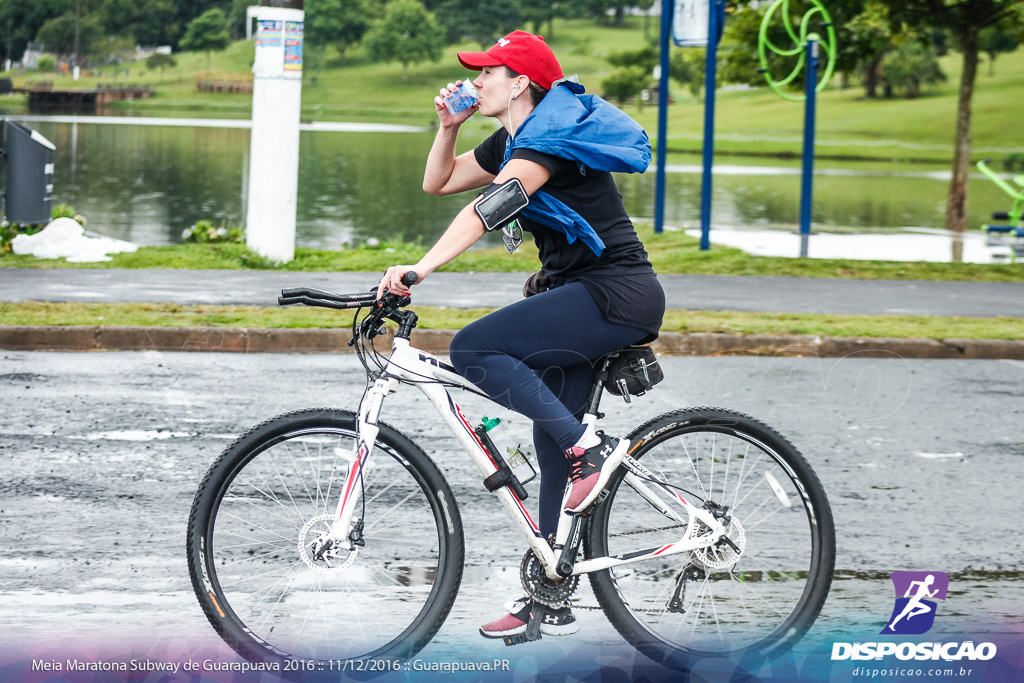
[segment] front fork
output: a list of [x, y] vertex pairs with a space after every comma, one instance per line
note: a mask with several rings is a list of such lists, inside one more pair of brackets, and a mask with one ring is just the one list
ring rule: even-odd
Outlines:
[[361, 541], [357, 525], [353, 525], [353, 518], [363, 491], [363, 485], [368, 469], [371, 454], [379, 432], [378, 421], [383, 399], [397, 390], [398, 379], [386, 377], [379, 377], [361, 403], [357, 416], [357, 438], [353, 452], [353, 458], [348, 470], [345, 487], [336, 507], [335, 520], [327, 537], [335, 547], [340, 545], [351, 551]]

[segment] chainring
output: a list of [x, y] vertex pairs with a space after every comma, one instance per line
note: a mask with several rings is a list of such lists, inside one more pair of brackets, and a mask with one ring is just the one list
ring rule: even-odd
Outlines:
[[558, 581], [553, 581], [548, 577], [542, 564], [531, 549], [527, 551], [521, 563], [520, 570], [522, 585], [530, 597], [540, 603], [553, 608], [563, 607], [575, 591], [579, 583], [579, 575], [574, 575]]

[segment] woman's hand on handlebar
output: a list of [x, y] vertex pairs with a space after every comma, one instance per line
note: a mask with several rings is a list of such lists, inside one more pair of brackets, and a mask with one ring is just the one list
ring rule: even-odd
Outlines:
[[387, 269], [378, 286], [377, 299], [381, 298], [386, 290], [399, 296], [406, 296], [410, 294], [410, 286], [426, 277], [424, 270], [416, 266], [406, 265], [397, 265]]

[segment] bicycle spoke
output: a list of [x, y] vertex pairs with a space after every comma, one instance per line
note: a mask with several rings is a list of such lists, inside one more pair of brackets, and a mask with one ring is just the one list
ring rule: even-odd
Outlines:
[[742, 522], [744, 529], [748, 531], [757, 528], [785, 508], [780, 504], [755, 523], [748, 523], [748, 520], [766, 503], [771, 499], [767, 499], [744, 518]]
[[285, 441], [284, 444], [284, 451], [291, 461], [293, 470], [295, 471], [301, 485], [310, 501], [314, 503], [315, 507], [315, 501], [304, 479], [298, 474], [299, 468], [291, 451], [291, 449]]
[[705, 500], [709, 499], [709, 497], [694, 463], [686, 444], [684, 442], [683, 449], [692, 471], [703, 494]]
[[[440, 593], [438, 584], [451, 542], [461, 551], [461, 522], [457, 519], [459, 539], [449, 537], [449, 548], [438, 545], [444, 519], [434, 501], [438, 495], [452, 496], [440, 474], [423, 453], [396, 451], [388, 444], [375, 443], [360, 485], [363, 544], [327, 540], [334, 523], [331, 506], [344, 480], [346, 446], [355, 443], [355, 431], [328, 428], [323, 431], [271, 432], [266, 444], [254, 449], [244, 462], [226, 470], [230, 475], [215, 496], [217, 523], [210, 525], [208, 547], [214, 560], [201, 570], [215, 575], [214, 585], [220, 593], [211, 609], [231, 608], [228, 618], [244, 628], [241, 638], [277, 657], [283, 651], [302, 659], [333, 659], [367, 655], [406, 647], [397, 637], [424, 619], [442, 619], [452, 602], [457, 583], [450, 582]], [[433, 479], [427, 479], [418, 468], [430, 467]], [[320, 419], [322, 410], [310, 417]]]
[[[722, 541], [682, 553], [683, 562], [664, 564], [662, 559], [640, 560], [627, 567], [614, 567], [606, 579], [599, 574], [591, 575], [596, 595], [606, 610], [629, 610], [618, 617], [625, 626], [623, 633], [643, 651], [657, 643], [676, 650], [709, 653], [740, 651], [810, 623], [820, 608], [824, 595], [803, 578], [816, 562], [830, 570], [832, 561], [815, 552], [814, 538], [823, 528], [814, 524], [806, 505], [807, 491], [821, 488], [816, 481], [796, 483], [788, 458], [801, 459], [788, 442], [756, 424], [757, 434], [749, 438], [745, 431], [756, 422], [732, 412], [706, 409], [674, 413], [648, 425], [633, 457], [673, 489], [689, 491], [688, 504], [700, 508], [710, 501], [724, 508], [731, 521], [723, 529], [732, 546]], [[665, 516], [637, 489], [620, 482], [593, 521], [601, 543], [593, 557], [614, 556], [680, 541], [684, 530], [665, 523]], [[771, 486], [777, 480], [793, 505], [787, 508]], [[708, 533], [704, 523], [689, 516], [694, 533]], [[680, 611], [669, 611], [672, 597], [682, 597]], [[650, 489], [664, 502], [661, 488]], [[685, 513], [683, 503], [670, 503]], [[809, 602], [802, 599], [810, 593], [817, 594]], [[827, 503], [818, 504], [827, 513]]]
[[230, 497], [225, 497], [224, 501], [231, 502], [238, 502], [247, 504], [257, 508], [290, 524], [295, 524], [296, 528], [299, 528], [303, 525], [300, 523], [296, 524], [292, 519], [283, 517], [264, 508], [253, 501], [243, 498], [235, 496]]

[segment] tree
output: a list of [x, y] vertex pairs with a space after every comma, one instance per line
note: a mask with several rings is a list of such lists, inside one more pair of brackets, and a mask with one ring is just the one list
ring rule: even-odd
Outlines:
[[[74, 52], [75, 44], [75, 15], [72, 11], [49, 20], [40, 28], [36, 36], [36, 40], [44, 44], [47, 49], [55, 53], [69, 55]], [[91, 44], [101, 38], [103, 31], [100, 19], [97, 15], [87, 15], [81, 17], [79, 25], [79, 53], [88, 53]]]
[[438, 6], [436, 17], [437, 21], [443, 28], [447, 42], [455, 43], [467, 38], [475, 40], [483, 47], [489, 47], [499, 38], [521, 27], [523, 19], [519, 4], [514, 0], [494, 0], [488, 3], [481, 3], [476, 0], [447, 0]]
[[[211, 9], [218, 8], [226, 12], [230, 12], [232, 8], [229, 0], [172, 0], [177, 10], [177, 23], [181, 26], [187, 26], [192, 21], [206, 12]], [[261, 5], [260, 0], [254, 0], [249, 4], [256, 5]]]
[[372, 60], [385, 62], [398, 61], [402, 64], [402, 81], [408, 81], [408, 66], [410, 62], [429, 60], [435, 62], [440, 60], [442, 53], [442, 31], [432, 13], [424, 9], [422, 5], [415, 0], [392, 0], [387, 5], [384, 18], [375, 23], [365, 36], [365, 45]]
[[613, 66], [620, 67], [625, 67], [634, 66], [639, 67], [649, 73], [653, 72], [654, 67], [659, 63], [659, 49], [653, 45], [649, 44], [639, 49], [622, 51], [610, 53], [606, 60]]
[[225, 49], [229, 45], [229, 40], [226, 17], [218, 7], [206, 11], [189, 24], [185, 34], [181, 41], [181, 48], [187, 51], [205, 51], [207, 56], [207, 67], [210, 68], [211, 58], [211, 52]]
[[994, 75], [994, 65], [996, 58], [999, 54], [1012, 52], [1020, 46], [1020, 39], [1018, 35], [1000, 26], [991, 26], [981, 31], [978, 38], [979, 50], [989, 56], [989, 63], [988, 76]]
[[888, 54], [881, 70], [882, 75], [891, 88], [903, 89], [907, 98], [915, 98], [920, 95], [921, 87], [945, 81], [947, 77], [942, 71], [937, 60], [934, 48], [926, 46], [915, 40], [904, 40], [896, 50]]
[[845, 29], [836, 37], [839, 44], [839, 55], [844, 67], [857, 69], [862, 77], [866, 97], [875, 97], [882, 73], [882, 64], [888, 51], [893, 47], [895, 36], [892, 23], [889, 19], [886, 5], [875, 0], [866, 4], [862, 12], [845, 25]]
[[371, 11], [368, 0], [305, 0], [305, 39], [309, 45], [322, 48], [330, 44], [338, 47], [340, 60], [344, 63], [345, 49], [360, 42], [369, 27]]
[[[118, 65], [132, 60], [135, 55], [135, 40], [129, 36], [108, 36], [107, 38], [98, 40], [93, 43], [89, 54], [91, 59], [97, 62]], [[114, 77], [118, 75], [117, 70]]]
[[[968, 176], [970, 167], [972, 103], [979, 56], [979, 35], [982, 30], [1003, 20], [1021, 21], [1017, 0], [958, 0], [954, 2], [947, 0], [903, 0], [889, 7], [893, 20], [905, 22], [916, 27], [946, 28], [951, 32], [959, 45], [963, 63], [959, 85], [952, 179], [949, 187], [945, 227], [951, 233], [964, 233], [967, 223]], [[962, 261], [962, 243], [954, 243], [953, 260]]]
[[[581, 15], [588, 16], [604, 24], [612, 23], [615, 27], [622, 27], [625, 23], [625, 16], [628, 9], [637, 6], [637, 0], [569, 0], [568, 15], [572, 16]], [[612, 17], [613, 21], [609, 23], [609, 17]]]
[[545, 33], [548, 40], [553, 39], [554, 19], [560, 15], [559, 2], [551, 0], [519, 0], [523, 21], [531, 25], [533, 34], [541, 34], [544, 23], [548, 23], [548, 29]]
[[650, 73], [638, 66], [629, 66], [620, 69], [601, 81], [602, 93], [604, 97], [615, 100], [621, 104], [631, 97], [638, 97], [638, 104], [638, 108], [643, 103], [639, 96], [650, 82]]
[[[249, 6], [257, 4], [256, 0], [232, 0], [227, 16], [229, 32], [230, 37], [234, 40], [244, 39], [247, 33], [246, 26], [248, 19], [247, 11]], [[308, 1], [305, 6], [308, 8]]]
[[674, 50], [670, 58], [670, 77], [687, 88], [698, 101], [703, 101], [703, 93], [706, 77], [706, 49], [689, 47]]
[[29, 2], [22, 0], [0, 0], [0, 33], [3, 39], [5, 59], [17, 60], [21, 58], [28, 42], [35, 40], [39, 30], [48, 20], [66, 13], [70, 4], [64, 0], [36, 0]]
[[[742, 7], [727, 17], [718, 53], [718, 69], [719, 79], [723, 82], [761, 86], [765, 85], [765, 78], [758, 70], [760, 66], [757, 55], [758, 33], [765, 9], [762, 5], [759, 9]], [[783, 39], [788, 41], [784, 33], [777, 37], [781, 46]], [[771, 38], [776, 39], [774, 33]]]
[[[653, 78], [653, 70], [659, 60], [659, 52], [655, 46], [649, 44], [642, 48], [611, 53], [607, 59], [612, 66], [618, 67], [617, 71], [602, 81], [602, 91], [606, 96], [617, 100], [621, 103], [625, 100], [638, 95], [648, 86]], [[638, 108], [642, 108], [642, 99], [637, 98]]]
[[147, 58], [145, 63], [148, 69], [153, 70], [159, 69], [163, 73], [166, 67], [176, 67], [177, 63], [173, 56], [162, 53], [154, 53]]
[[177, 11], [174, 0], [103, 0], [101, 14], [105, 16], [107, 34], [133, 36], [139, 44], [149, 46], [167, 45], [173, 43], [179, 35], [181, 26], [178, 22]]
[[650, 18], [651, 18], [650, 11], [653, 8], [654, 0], [636, 0], [635, 5], [637, 9], [643, 12], [643, 35], [645, 41], [651, 39], [650, 34], [651, 23]]

